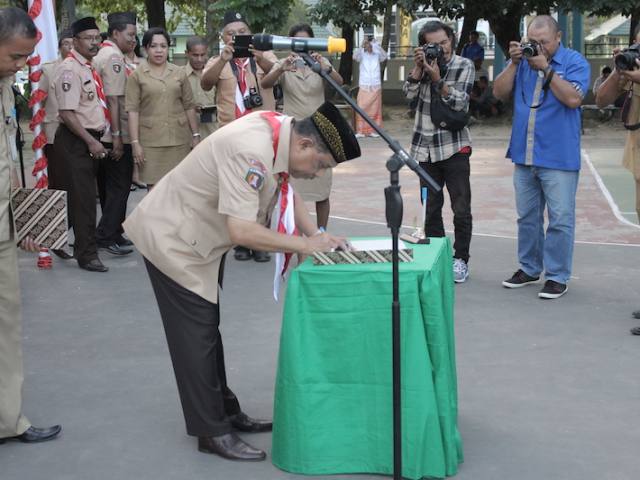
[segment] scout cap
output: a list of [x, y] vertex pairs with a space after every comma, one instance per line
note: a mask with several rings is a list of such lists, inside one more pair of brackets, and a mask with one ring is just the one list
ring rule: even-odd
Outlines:
[[94, 17], [86, 17], [81, 19], [80, 19], [75, 22], [71, 25], [71, 29], [74, 37], [80, 33], [87, 30], [99, 30]]
[[136, 25], [136, 14], [133, 12], [115, 12], [107, 15], [107, 19], [109, 26], [121, 24], [127, 25], [131, 24], [132, 25]]
[[336, 162], [338, 163], [357, 158], [361, 155], [359, 144], [351, 127], [336, 107], [330, 102], [326, 101], [311, 116], [312, 121], [332, 154]]
[[240, 12], [234, 11], [229, 11], [224, 14], [222, 27], [224, 28], [227, 25], [234, 22], [243, 22], [248, 25], [248, 23], [246, 19]]
[[71, 38], [74, 36], [72, 31], [71, 28], [66, 28], [61, 31], [59, 37], [59, 41], [61, 41], [66, 38]]

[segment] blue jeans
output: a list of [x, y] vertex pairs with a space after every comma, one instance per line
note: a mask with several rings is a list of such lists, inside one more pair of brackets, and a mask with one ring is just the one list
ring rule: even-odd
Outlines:
[[[579, 175], [579, 171], [567, 171], [515, 164], [513, 180], [514, 184], [518, 219], [518, 256], [521, 268], [527, 275], [537, 277], [544, 271], [546, 279], [565, 284], [568, 283], [571, 273], [575, 231], [575, 199]], [[544, 226], [544, 216], [545, 204], [547, 208], [548, 226], [545, 235]]]

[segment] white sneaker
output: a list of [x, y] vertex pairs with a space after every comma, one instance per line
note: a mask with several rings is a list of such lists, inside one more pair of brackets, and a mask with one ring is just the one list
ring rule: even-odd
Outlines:
[[380, 136], [380, 135], [374, 132], [374, 133], [369, 134], [369, 137], [375, 138], [379, 138]]
[[454, 283], [464, 283], [469, 276], [469, 272], [467, 263], [463, 260], [458, 258], [454, 258], [453, 268], [454, 276]]
[[364, 138], [365, 136], [364, 134], [360, 133], [356, 133], [355, 136], [357, 138]]

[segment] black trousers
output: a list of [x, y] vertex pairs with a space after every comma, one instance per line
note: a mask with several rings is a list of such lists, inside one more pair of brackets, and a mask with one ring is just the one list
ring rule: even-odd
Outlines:
[[[68, 198], [75, 238], [74, 253], [79, 264], [83, 265], [94, 259], [98, 258], [95, 234], [96, 228], [96, 176], [98, 171], [99, 161], [91, 156], [86, 143], [74, 134], [65, 125], [60, 124], [56, 132], [54, 147], [57, 155], [64, 159], [68, 176], [69, 193]], [[100, 136], [99, 132], [89, 131], [97, 140]]]
[[[126, 217], [127, 203], [130, 191], [133, 168], [132, 146], [125, 143], [123, 156], [117, 161], [109, 157], [100, 160], [97, 181], [102, 215], [96, 230], [96, 238], [98, 246], [108, 246], [120, 240], [123, 232], [122, 225]], [[107, 149], [111, 150], [113, 145], [109, 143], [103, 143]]]
[[145, 263], [158, 304], [171, 357], [188, 434], [194, 436], [216, 436], [229, 433], [232, 428], [228, 417], [240, 413], [240, 406], [236, 396], [227, 386], [222, 339], [219, 330], [220, 314], [219, 305], [208, 301], [178, 284], [155, 267], [152, 263], [145, 259]]
[[[47, 159], [48, 184], [48, 188], [58, 190], [69, 191], [69, 178], [70, 178], [64, 158], [58, 155], [53, 143], [43, 146], [44, 153]], [[69, 201], [67, 206], [68, 212], [68, 218], [69, 228], [72, 228], [73, 224], [73, 216]]]
[[[448, 159], [436, 162], [420, 162], [421, 167], [442, 187], [446, 186], [454, 216], [454, 257], [469, 262], [469, 250], [472, 233], [471, 199], [469, 154], [457, 153]], [[442, 209], [444, 202], [443, 190], [437, 194], [429, 192], [428, 196], [425, 227], [425, 234], [430, 237], [445, 237], [445, 232], [442, 215]]]

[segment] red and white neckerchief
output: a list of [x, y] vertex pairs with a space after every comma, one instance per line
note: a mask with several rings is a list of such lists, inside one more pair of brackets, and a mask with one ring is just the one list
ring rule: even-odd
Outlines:
[[237, 119], [245, 115], [250, 112], [244, 107], [244, 98], [248, 90], [246, 78], [246, 69], [250, 62], [249, 58], [241, 59], [238, 58], [233, 60], [237, 68], [237, 79], [235, 93], [235, 118]]
[[100, 49], [101, 48], [105, 46], [109, 46], [115, 49], [121, 54], [122, 54], [123, 62], [125, 70], [125, 75], [128, 77], [133, 71], [132, 67], [127, 63], [126, 57], [122, 53], [118, 46], [109, 40], [106, 40], [100, 45]]
[[111, 118], [110, 113], [108, 109], [102, 81], [101, 77], [92, 65], [90, 61], [86, 61], [83, 63], [72, 51], [68, 54], [73, 58], [79, 63], [89, 68], [92, 74], [93, 79], [96, 86], [96, 90], [98, 99], [101, 106], [102, 106], [106, 121], [106, 127], [105, 132], [108, 132], [110, 130], [111, 122]]
[[[292, 187], [289, 182], [289, 174], [285, 172], [279, 173], [280, 181], [277, 205], [277, 232], [289, 235], [300, 235], [295, 223], [294, 204], [294, 192]], [[274, 289], [274, 297], [277, 302], [281, 283], [284, 280], [293, 253], [285, 253], [277, 252], [275, 260]], [[267, 111], [261, 113], [261, 117], [267, 120], [272, 129], [274, 156], [274, 162], [277, 155], [278, 146], [280, 137], [280, 130], [283, 122], [287, 117], [274, 112]]]

